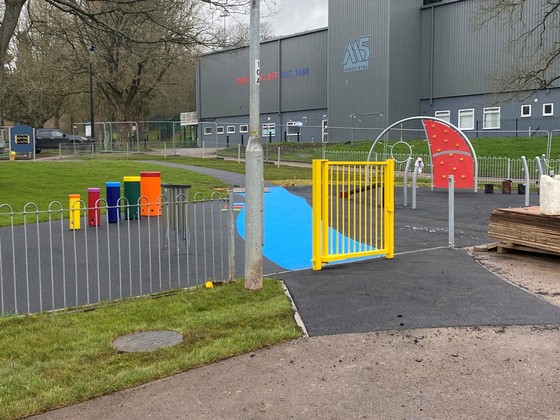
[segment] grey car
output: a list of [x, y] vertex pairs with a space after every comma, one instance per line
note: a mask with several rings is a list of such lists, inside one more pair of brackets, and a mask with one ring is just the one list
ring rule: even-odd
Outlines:
[[83, 146], [92, 144], [92, 140], [87, 137], [75, 135], [67, 133], [60, 129], [56, 128], [40, 128], [35, 130], [36, 150], [39, 151], [42, 149], [58, 149], [60, 144], [78, 146]]

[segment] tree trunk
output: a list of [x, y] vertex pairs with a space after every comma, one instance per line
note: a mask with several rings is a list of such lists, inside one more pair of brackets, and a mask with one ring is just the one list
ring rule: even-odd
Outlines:
[[3, 103], [4, 71], [4, 64], [10, 61], [7, 55], [10, 41], [18, 24], [22, 8], [27, 0], [4, 0], [5, 7], [4, 14], [1, 24], [0, 22], [0, 56], [1, 60], [0, 64], [0, 125], [3, 125]]

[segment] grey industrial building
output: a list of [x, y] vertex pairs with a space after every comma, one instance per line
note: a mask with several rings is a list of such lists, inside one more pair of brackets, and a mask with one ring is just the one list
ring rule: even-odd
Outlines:
[[[329, 24], [327, 28], [261, 42], [261, 124], [264, 141], [289, 141], [318, 142], [322, 140], [323, 121], [328, 119], [328, 141], [348, 141], [358, 129], [362, 138], [372, 138], [385, 127], [404, 118], [420, 115], [435, 116], [455, 124], [469, 136], [487, 137], [507, 133], [532, 133], [560, 128], [556, 104], [560, 101], [560, 84], [515, 95], [512, 87], [504, 89], [500, 84], [504, 79], [529, 63], [535, 38], [523, 39], [525, 31], [541, 18], [541, 0], [526, 1], [523, 23], [517, 20], [489, 19], [489, 14], [483, 11], [483, 0], [329, 0]], [[197, 114], [199, 122], [199, 137], [210, 145], [241, 144], [248, 140], [249, 108], [249, 47], [202, 55], [197, 72]], [[558, 42], [560, 37], [556, 27], [543, 34], [545, 43]], [[549, 70], [558, 75], [558, 67]]]

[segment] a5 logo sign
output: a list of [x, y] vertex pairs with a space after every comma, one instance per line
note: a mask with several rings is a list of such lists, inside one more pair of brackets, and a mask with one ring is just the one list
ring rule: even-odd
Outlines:
[[369, 66], [369, 61], [371, 53], [370, 43], [372, 37], [368, 35], [349, 41], [345, 50], [344, 57], [342, 62], [343, 72], [352, 72], [356, 71], [367, 70]]

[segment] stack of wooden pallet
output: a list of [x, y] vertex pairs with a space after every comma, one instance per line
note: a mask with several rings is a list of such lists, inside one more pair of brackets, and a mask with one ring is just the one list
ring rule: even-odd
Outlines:
[[490, 237], [501, 241], [501, 245], [506, 248], [524, 249], [539, 252], [556, 254], [560, 255], [560, 216], [551, 216], [541, 214], [540, 207], [535, 207], [497, 209], [491, 214], [488, 227], [488, 234]]

